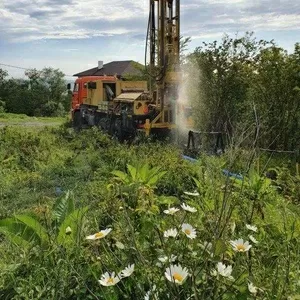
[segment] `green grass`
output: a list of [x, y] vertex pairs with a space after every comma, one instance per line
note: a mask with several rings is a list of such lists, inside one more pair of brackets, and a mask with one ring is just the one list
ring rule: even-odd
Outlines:
[[[278, 168], [279, 179], [275, 183], [259, 175], [253, 167], [248, 174], [244, 173], [248, 165], [247, 153], [228, 153], [220, 158], [204, 156], [195, 165], [183, 160], [179, 149], [172, 145], [155, 142], [136, 145], [122, 145], [95, 129], [85, 130], [78, 133], [67, 127], [37, 127], [11, 126], [0, 129], [0, 247], [0, 299], [143, 299], [148, 291], [162, 299], [271, 299], [297, 299], [299, 295], [300, 226], [299, 217], [299, 180], [287, 169]], [[164, 274], [171, 263], [163, 262], [157, 258], [176, 256], [174, 264], [187, 268], [189, 275], [181, 286], [168, 281]], [[134, 274], [111, 287], [102, 286], [98, 281], [105, 272], [119, 272], [130, 264], [135, 264]], [[239, 239], [248, 240], [253, 247], [245, 253], [236, 253], [228, 241]], [[244, 182], [227, 178], [221, 173], [221, 168], [233, 168], [245, 174]], [[233, 281], [215, 272], [216, 267], [219, 262], [232, 266]], [[104, 238], [96, 241], [87, 241], [85, 237], [106, 228], [112, 228], [111, 232]], [[196, 239], [190, 239], [180, 230], [183, 223], [191, 224], [196, 230]], [[164, 231], [175, 227], [179, 232], [177, 238], [164, 238]], [[183, 202], [197, 209], [195, 213], [185, 211], [180, 207]], [[176, 207], [180, 210], [173, 217], [164, 213], [170, 207]], [[255, 298], [248, 288], [249, 281], [259, 288]], [[257, 225], [257, 232], [250, 232], [245, 224]], [[187, 196], [184, 191], [197, 191], [199, 196]], [[82, 217], [74, 209], [84, 212], [87, 206], [88, 212]], [[249, 234], [257, 240], [257, 245], [249, 239]], [[65, 233], [68, 226], [72, 233]], [[69, 199], [65, 201], [67, 190]]]
[[2, 113], [0, 113], [0, 124], [9, 125], [16, 125], [16, 124], [20, 125], [25, 124], [25, 125], [30, 123], [35, 124], [42, 123], [46, 125], [48, 124], [53, 125], [51, 124], [60, 125], [67, 120], [65, 119], [67, 118], [57, 117], [30, 117], [26, 115], [22, 114]]

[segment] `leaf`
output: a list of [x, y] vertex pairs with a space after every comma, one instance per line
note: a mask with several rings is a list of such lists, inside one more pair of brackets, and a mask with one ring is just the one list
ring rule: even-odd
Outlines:
[[226, 244], [223, 240], [219, 239], [215, 241], [214, 248], [214, 254], [217, 256], [219, 256], [226, 252], [227, 248]]
[[129, 165], [128, 163], [127, 168], [130, 174], [133, 181], [135, 181], [137, 178], [137, 169], [131, 165]]
[[64, 220], [66, 216], [75, 210], [75, 206], [73, 198], [71, 197], [71, 193], [68, 191], [64, 197], [58, 199], [55, 204], [53, 210], [53, 215], [56, 220], [58, 225], [60, 225]]
[[45, 228], [35, 219], [27, 215], [16, 215], [15, 218], [23, 223], [34, 231], [39, 237], [42, 245], [47, 244], [49, 239], [48, 234]]
[[128, 175], [127, 174], [123, 172], [118, 170], [115, 170], [110, 173], [116, 176], [116, 177], [125, 183], [128, 183], [129, 181], [128, 179]]
[[11, 243], [15, 244], [24, 248], [28, 248], [30, 244], [30, 242], [25, 239], [17, 233], [15, 233], [9, 230], [8, 228], [4, 227], [0, 227], [0, 232], [4, 234], [10, 241]]
[[[85, 215], [88, 209], [88, 207], [82, 207], [84, 208], [77, 209], [67, 216], [62, 224], [61, 224], [57, 238], [57, 242], [61, 245], [65, 246], [66, 247], [71, 245], [72, 244], [76, 244], [79, 240], [80, 236], [79, 235], [82, 227], [84, 215]], [[66, 227], [70, 227], [72, 231], [68, 236], [66, 233]]]
[[32, 242], [39, 244], [41, 242], [40, 238], [34, 230], [30, 227], [14, 218], [9, 218], [1, 220], [0, 221], [0, 232], [1, 232], [13, 243], [25, 248], [29, 246]]

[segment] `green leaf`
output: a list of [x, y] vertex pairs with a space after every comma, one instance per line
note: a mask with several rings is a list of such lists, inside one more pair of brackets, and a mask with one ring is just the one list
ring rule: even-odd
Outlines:
[[71, 193], [68, 191], [64, 197], [58, 199], [55, 204], [53, 210], [53, 216], [56, 220], [59, 226], [63, 221], [64, 221], [65, 217], [71, 213], [75, 210], [75, 206], [74, 201], [72, 196], [71, 198]]
[[16, 215], [15, 218], [23, 223], [34, 231], [39, 237], [42, 245], [47, 244], [49, 240], [48, 234], [45, 228], [35, 219], [27, 215]]
[[219, 239], [215, 241], [214, 248], [214, 254], [217, 256], [219, 256], [225, 253], [227, 249], [226, 243], [223, 240]]
[[[79, 242], [84, 216], [86, 213], [88, 209], [88, 207], [84, 207], [74, 211], [66, 217], [63, 223], [61, 224], [57, 238], [57, 242], [61, 245], [67, 247], [73, 244], [75, 244]], [[72, 231], [68, 236], [66, 233], [66, 227], [70, 227]]]
[[137, 169], [131, 165], [128, 164], [127, 167], [128, 171], [130, 174], [133, 181], [135, 181], [137, 178]]
[[116, 177], [125, 183], [128, 183], [129, 181], [128, 179], [128, 175], [127, 174], [123, 172], [118, 170], [115, 170], [110, 173], [116, 176]]

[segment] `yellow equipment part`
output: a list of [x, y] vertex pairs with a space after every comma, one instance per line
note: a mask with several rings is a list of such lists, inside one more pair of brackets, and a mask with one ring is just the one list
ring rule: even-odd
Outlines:
[[105, 89], [105, 85], [108, 85], [111, 89], [113, 86], [114, 93], [114, 97], [118, 97], [123, 91], [126, 92], [126, 90], [131, 91], [137, 91], [141, 92], [142, 91], [147, 90], [147, 82], [145, 81], [120, 81], [122, 80], [111, 81], [95, 80], [94, 83], [96, 83], [96, 87], [95, 89], [91, 89], [87, 87], [86, 87], [88, 90], [87, 94], [87, 98], [83, 100], [83, 104], [94, 106], [99, 106], [104, 102], [111, 100], [107, 98], [107, 94]]

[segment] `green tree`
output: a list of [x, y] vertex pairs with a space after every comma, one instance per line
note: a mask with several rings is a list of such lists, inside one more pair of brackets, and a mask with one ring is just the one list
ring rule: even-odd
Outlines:
[[231, 38], [225, 35], [221, 43], [215, 41], [211, 43], [203, 43], [203, 46], [199, 47], [188, 57], [187, 68], [197, 68], [199, 79], [198, 93], [194, 93], [191, 95], [197, 113], [198, 127], [206, 131], [215, 131], [213, 130], [224, 131], [233, 134], [237, 124], [243, 120], [244, 111], [248, 105], [246, 102], [247, 91], [251, 83], [253, 68], [257, 61], [257, 54], [269, 44], [271, 44], [265, 41], [258, 41], [253, 37], [253, 33], [246, 33], [244, 37], [240, 38]]

